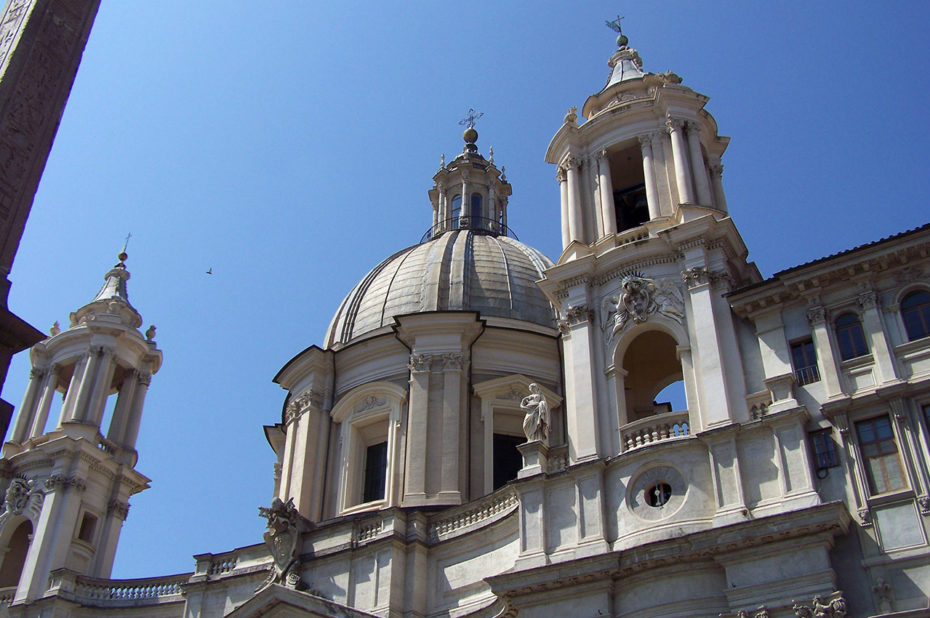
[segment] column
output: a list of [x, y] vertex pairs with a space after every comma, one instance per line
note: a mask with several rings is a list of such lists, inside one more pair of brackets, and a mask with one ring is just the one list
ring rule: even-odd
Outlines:
[[724, 193], [722, 182], [723, 165], [718, 162], [710, 165], [710, 169], [712, 176], [712, 182], [715, 200], [715, 207], [725, 213], [728, 212], [727, 204]]
[[99, 367], [103, 353], [103, 347], [94, 347], [88, 353], [88, 358], [85, 370], [82, 376], [78, 390], [76, 401], [69, 420], [73, 422], [85, 423], [89, 420], [88, 406], [97, 377]]
[[563, 313], [564, 317], [559, 322], [559, 327], [562, 332], [562, 340], [564, 359], [566, 394], [564, 405], [570, 463], [575, 463], [595, 458], [599, 455], [599, 428], [593, 374], [590, 369], [593, 365], [592, 325], [593, 313], [584, 305], [568, 307]]
[[700, 123], [692, 121], [687, 122], [688, 143], [691, 160], [691, 168], [699, 205], [712, 206], [711, 190], [700, 142], [700, 134], [701, 128]]
[[25, 394], [16, 419], [10, 439], [11, 441], [20, 443], [29, 437], [29, 430], [34, 421], [36, 410], [36, 397], [45, 378], [46, 370], [41, 368], [33, 367], [30, 373], [30, 381]]
[[569, 225], [569, 205], [567, 181], [567, 176], [565, 168], [561, 165], [557, 167], [557, 179], [559, 183], [560, 189], [561, 219], [561, 234], [563, 251], [570, 244], [571, 240]]
[[108, 503], [105, 517], [98, 523], [103, 525], [99, 533], [99, 540], [97, 549], [92, 560], [92, 565], [88, 573], [92, 577], [106, 578], [110, 576], [120, 533], [123, 523], [127, 519], [130, 506], [128, 502], [121, 501], [117, 498], [113, 498]]
[[579, 169], [581, 161], [571, 155], [565, 162], [567, 174], [568, 196], [568, 210], [569, 232], [570, 241], [584, 242], [584, 237], [583, 222], [581, 208], [581, 191], [579, 173]]
[[108, 440], [119, 445], [123, 445], [125, 441], [125, 432], [128, 424], [137, 383], [138, 383], [138, 372], [135, 370], [128, 370], [124, 376], [117, 396], [117, 400], [108, 430], [106, 435]]
[[47, 419], [53, 399], [57, 390], [58, 377], [60, 369], [60, 365], [54, 364], [49, 368], [47, 373], [34, 417], [33, 423], [30, 428], [28, 437], [35, 437], [43, 434]]
[[446, 222], [449, 217], [448, 204], [448, 197], [446, 188], [443, 186], [439, 186], [439, 205], [438, 220], [437, 222], [441, 228], [433, 231], [445, 231], [447, 224]]
[[147, 373], [140, 373], [137, 379], [138, 383], [136, 386], [132, 404], [131, 411], [127, 425], [124, 442], [124, 446], [128, 449], [134, 449], [139, 430], [144, 402], [145, 397], [151, 380], [151, 375]]
[[824, 382], [827, 396], [832, 397], [842, 394], [837, 367], [827, 328], [824, 307], [815, 305], [808, 308], [807, 316], [811, 326], [813, 339], [821, 378]]
[[652, 142], [659, 137], [655, 132], [651, 134], [642, 135], [638, 138], [640, 143], [643, 162], [644, 178], [644, 182], [649, 214], [651, 220], [657, 219], [661, 214], [659, 202], [657, 193], [654, 166], [653, 147]]
[[85, 354], [77, 360], [73, 368], [72, 375], [64, 395], [64, 399], [59, 421], [59, 427], [66, 422], [70, 422], [75, 412], [77, 399], [79, 394], [80, 388], [89, 360], [89, 356]]
[[494, 187], [494, 182], [493, 180], [489, 183], [488, 192], [488, 203], [484, 210], [486, 214], [484, 216], [493, 221], [483, 223], [482, 227], [492, 230], [490, 231], [497, 231], [498, 227], [497, 223], [499, 220], [496, 201], [496, 195]]
[[114, 353], [112, 349], [101, 348], [101, 358], [97, 376], [95, 380], [92, 392], [88, 406], [88, 411], [86, 417], [90, 424], [97, 425], [101, 423], [107, 400], [107, 396], [115, 368], [114, 357]]
[[597, 158], [599, 174], [599, 185], [603, 226], [603, 236], [611, 236], [617, 233], [617, 229], [616, 214], [614, 204], [613, 191], [609, 159], [607, 156], [607, 149], [602, 149]]
[[699, 381], [703, 381], [704, 388], [699, 392], [702, 396], [700, 408], [702, 428], [706, 429], [717, 424], [722, 424], [731, 421], [727, 384], [724, 374], [725, 369], [722, 354], [722, 345], [718, 337], [717, 329], [718, 325], [714, 311], [711, 284], [711, 274], [705, 267], [695, 266], [683, 272], [682, 276], [689, 289], [690, 303], [692, 309], [689, 324], [693, 332], [692, 351], [697, 351], [696, 366]]
[[672, 151], [680, 204], [693, 204], [695, 202], [690, 180], [690, 176], [687, 159], [685, 153], [686, 149], [682, 129], [683, 120], [668, 117], [666, 121], [666, 127], [671, 137]]
[[426, 458], [422, 450], [427, 443], [429, 379], [431, 355], [413, 353], [410, 358], [409, 405], [409, 425], [406, 456], [406, 473], [404, 497], [405, 501], [413, 498], [413, 505], [426, 498]]
[[443, 369], [442, 430], [442, 442], [440, 482], [440, 490], [445, 502], [450, 499], [456, 502], [461, 502], [461, 491], [459, 485], [459, 464], [461, 459], [460, 452], [460, 437], [462, 433], [461, 401], [462, 397], [461, 389], [463, 362], [463, 355], [459, 353], [446, 353], [442, 355]]
[[[468, 193], [469, 190], [468, 185], [468, 179], [466, 174], [463, 174], [461, 188], [461, 198], [459, 218], [459, 228], [465, 227], [468, 228], [472, 226], [469, 221], [470, 211], [470, 199]], [[463, 218], [468, 224], [463, 227], [462, 222]]]
[[892, 351], [890, 350], [879, 310], [878, 300], [874, 291], [863, 292], [858, 297], [858, 302], [862, 310], [862, 325], [866, 335], [869, 339], [869, 344], [877, 371], [878, 382], [882, 383], [897, 380]]

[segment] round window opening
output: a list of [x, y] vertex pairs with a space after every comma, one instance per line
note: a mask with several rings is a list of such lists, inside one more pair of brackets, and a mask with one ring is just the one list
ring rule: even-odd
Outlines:
[[659, 482], [650, 486], [645, 493], [645, 498], [648, 505], [652, 507], [662, 507], [668, 502], [672, 494], [672, 488], [667, 482]]

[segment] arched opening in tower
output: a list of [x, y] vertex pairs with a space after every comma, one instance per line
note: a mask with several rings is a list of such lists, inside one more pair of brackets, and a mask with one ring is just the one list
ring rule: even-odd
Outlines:
[[25, 520], [15, 529], [10, 539], [8, 549], [2, 559], [2, 565], [0, 565], [0, 588], [14, 587], [18, 585], [32, 536], [33, 528], [30, 520]]
[[652, 415], [681, 410], [685, 407], [682, 369], [676, 353], [676, 341], [669, 335], [660, 331], [652, 330], [639, 334], [626, 351], [623, 361], [623, 368], [626, 372], [625, 384], [626, 422], [633, 422]]

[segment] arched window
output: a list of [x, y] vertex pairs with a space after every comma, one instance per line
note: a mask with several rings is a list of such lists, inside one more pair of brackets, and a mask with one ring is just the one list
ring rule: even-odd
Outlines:
[[930, 335], [930, 292], [920, 290], [909, 294], [901, 301], [901, 316], [904, 322], [909, 342]]
[[457, 195], [452, 198], [451, 205], [451, 227], [454, 229], [458, 228], [459, 217], [461, 213], [462, 195]]
[[847, 360], [868, 354], [869, 352], [863, 332], [861, 324], [855, 313], [845, 313], [836, 318], [834, 323], [835, 333], [840, 350], [841, 360]]
[[477, 192], [471, 194], [470, 209], [470, 216], [472, 219], [471, 227], [478, 227], [480, 218], [482, 217], [482, 196]]

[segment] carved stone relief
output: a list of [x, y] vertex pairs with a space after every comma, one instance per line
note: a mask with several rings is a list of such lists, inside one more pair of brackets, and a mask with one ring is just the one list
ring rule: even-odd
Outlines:
[[263, 538], [272, 555], [273, 563], [269, 576], [255, 592], [261, 591], [273, 584], [279, 584], [296, 589], [305, 589], [298, 570], [300, 562], [298, 550], [301, 533], [310, 529], [311, 525], [297, 510], [291, 497], [285, 502], [276, 497], [269, 508], [259, 507], [259, 515], [267, 519], [267, 528]]
[[631, 323], [643, 323], [656, 313], [680, 324], [684, 318], [684, 304], [681, 292], [677, 285], [670, 280], [656, 281], [637, 274], [628, 274], [621, 279], [621, 290], [619, 294], [605, 298], [601, 308], [602, 317], [601, 326], [607, 333], [608, 341], [621, 332]]

